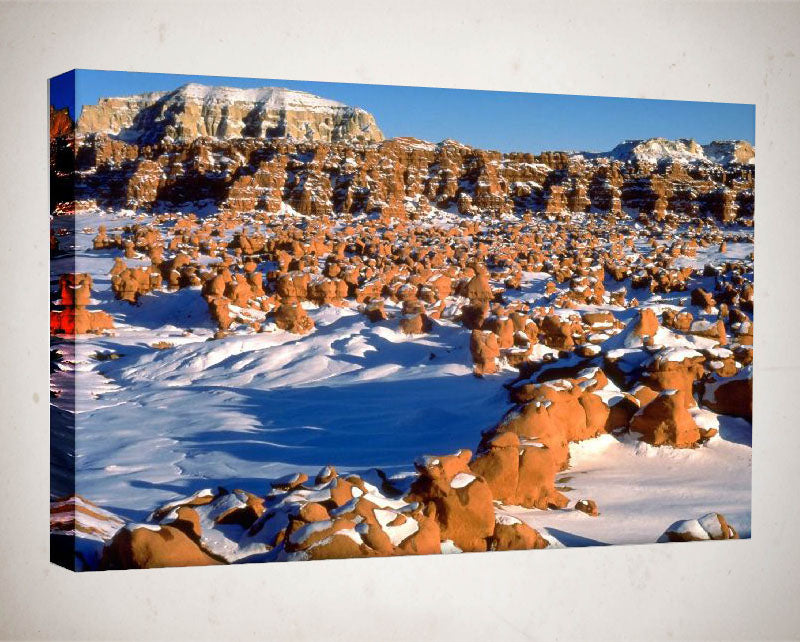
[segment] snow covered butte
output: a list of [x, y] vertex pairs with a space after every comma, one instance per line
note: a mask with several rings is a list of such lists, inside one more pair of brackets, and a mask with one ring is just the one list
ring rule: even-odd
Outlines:
[[275, 87], [267, 87], [247, 89], [211, 86], [190, 83], [168, 92], [153, 92], [124, 97], [101, 98], [96, 105], [84, 105], [77, 124], [78, 135], [105, 133], [129, 142], [151, 144], [165, 140], [192, 140], [201, 136], [220, 139], [288, 137], [300, 140], [331, 142], [350, 140], [375, 142], [384, 138], [372, 115], [362, 109], [304, 92]]
[[616, 146], [609, 152], [597, 153], [584, 153], [583, 156], [589, 158], [599, 158], [604, 157], [623, 162], [645, 162], [657, 164], [663, 161], [687, 164], [711, 164], [728, 165], [732, 164], [751, 165], [755, 164], [755, 151], [752, 145], [746, 141], [737, 140], [713, 141], [705, 146], [692, 139], [683, 139], [671, 140], [664, 138], [651, 138], [644, 140], [626, 140]]

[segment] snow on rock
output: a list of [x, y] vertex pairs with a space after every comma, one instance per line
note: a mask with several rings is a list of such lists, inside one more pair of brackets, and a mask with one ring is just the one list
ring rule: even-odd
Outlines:
[[702, 403], [716, 413], [741, 417], [749, 420], [752, 416], [753, 369], [751, 364], [744, 367], [731, 377], [722, 377], [715, 373], [705, 385]]
[[679, 542], [713, 540], [734, 539], [740, 538], [737, 531], [728, 523], [724, 516], [718, 513], [709, 513], [697, 519], [683, 520], [673, 523], [657, 541], [661, 542]]
[[[655, 164], [666, 160], [687, 163], [714, 163], [725, 165], [733, 163], [750, 164], [754, 162], [755, 152], [752, 146], [745, 141], [714, 141], [706, 145], [702, 145], [691, 139], [670, 140], [663, 138], [653, 138], [645, 140], [628, 140], [614, 147], [610, 152], [601, 155], [625, 162], [630, 161], [643, 161]], [[583, 153], [585, 157], [602, 156], [599, 154]]]
[[50, 526], [51, 560], [78, 571], [96, 569], [100, 564], [104, 545], [125, 525], [125, 521], [112, 513], [99, 507], [80, 496], [74, 495], [67, 498], [51, 502], [50, 511]]

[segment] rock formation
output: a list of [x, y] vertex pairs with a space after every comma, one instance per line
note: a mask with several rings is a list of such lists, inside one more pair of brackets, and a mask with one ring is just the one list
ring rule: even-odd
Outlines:
[[114, 325], [111, 316], [102, 310], [91, 311], [87, 309], [91, 302], [92, 277], [85, 273], [70, 273], [61, 275], [59, 280], [60, 290], [60, 298], [51, 310], [50, 317], [50, 329], [51, 335], [59, 334], [70, 335], [94, 333], [112, 329]]
[[274, 87], [247, 89], [208, 86], [191, 83], [169, 92], [156, 92], [116, 98], [103, 98], [95, 105], [85, 105], [77, 122], [77, 133], [83, 136], [98, 133], [110, 134], [130, 143], [149, 145], [163, 141], [191, 141], [197, 138], [213, 138], [217, 139], [285, 137], [300, 140], [334, 142], [346, 140], [380, 141], [383, 137], [372, 116], [366, 111], [303, 92]]
[[737, 539], [739, 536], [735, 529], [730, 525], [724, 516], [718, 513], [709, 513], [696, 519], [679, 521], [671, 525], [659, 539], [659, 542], [680, 542]]

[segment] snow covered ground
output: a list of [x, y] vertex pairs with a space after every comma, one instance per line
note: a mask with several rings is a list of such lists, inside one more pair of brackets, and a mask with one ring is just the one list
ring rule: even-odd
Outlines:
[[[436, 321], [430, 334], [409, 337], [397, 331], [397, 319], [373, 324], [353, 309], [305, 305], [317, 328], [305, 337], [275, 329], [259, 334], [233, 334], [221, 340], [209, 341], [215, 329], [197, 288], [147, 294], [136, 307], [114, 299], [108, 274], [116, 252], [89, 250], [98, 223], [113, 225], [132, 213], [104, 214], [97, 212], [77, 215], [75, 267], [66, 258], [53, 261], [52, 272], [89, 272], [94, 280], [93, 296], [98, 307], [112, 314], [116, 328], [108, 335], [79, 337], [73, 354], [67, 349], [64, 358], [76, 364], [76, 391], [55, 399], [56, 406], [76, 411], [76, 493], [123, 517], [142, 521], [154, 507], [203, 487], [222, 485], [264, 493], [269, 479], [297, 471], [313, 474], [328, 463], [341, 471], [362, 473], [375, 466], [393, 475], [413, 471], [413, 459], [424, 453], [441, 454], [477, 446], [481, 432], [495, 424], [510, 406], [504, 385], [517, 374], [510, 368], [481, 380], [473, 376], [468, 331], [450, 321]], [[571, 469], [559, 475], [559, 485], [572, 502], [585, 498], [597, 501], [601, 516], [593, 518], [575, 510], [541, 511], [504, 506], [500, 511], [519, 517], [565, 546], [653, 542], [671, 523], [713, 511], [723, 513], [744, 538], [750, 535], [751, 428], [748, 422], [705, 413], [704, 421], [720, 422], [721, 434], [696, 451], [656, 448], [625, 438], [606, 435], [571, 446]], [[526, 273], [520, 297], [531, 301], [542, 295], [547, 275]], [[687, 293], [652, 299], [686, 305]], [[736, 244], [730, 250], [746, 256], [752, 244]], [[162, 340], [174, 346], [160, 351], [151, 346]], [[52, 385], [57, 389], [63, 374], [55, 373]]]
[[750, 423], [741, 419], [725, 417], [720, 420], [721, 433], [704, 447], [693, 450], [654, 447], [629, 437], [623, 438], [607, 435], [570, 445], [570, 469], [560, 474], [556, 480], [571, 500], [592, 499], [597, 502], [600, 514], [596, 518], [571, 509], [545, 511], [506, 506], [501, 512], [515, 516], [567, 546], [580, 546], [655, 542], [668, 526], [688, 515], [698, 517], [710, 512], [722, 513], [743, 537], [750, 537], [751, 460]]

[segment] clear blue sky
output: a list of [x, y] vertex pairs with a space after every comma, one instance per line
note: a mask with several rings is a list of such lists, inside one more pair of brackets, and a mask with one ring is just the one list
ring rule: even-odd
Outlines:
[[607, 151], [622, 140], [656, 137], [693, 138], [702, 143], [720, 139], [743, 139], [755, 144], [755, 106], [742, 104], [656, 100], [412, 87], [209, 76], [79, 70], [75, 75], [73, 106], [71, 81], [66, 74], [53, 81], [50, 88], [51, 102], [58, 108], [68, 106], [73, 115], [79, 114], [83, 104], [94, 104], [101, 97], [129, 95], [149, 91], [172, 90], [188, 82], [239, 87], [279, 86], [306, 91], [364, 109], [372, 113], [386, 137], [412, 136], [435, 142], [449, 138], [477, 147], [505, 151], [579, 150], [586, 151]]

